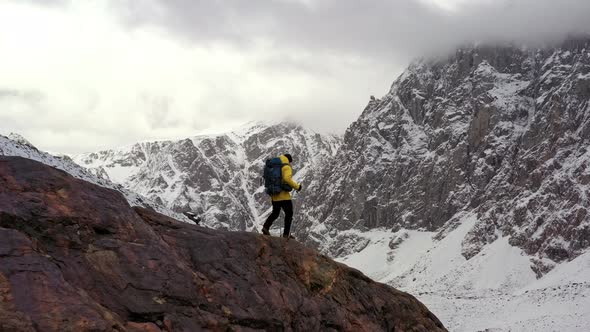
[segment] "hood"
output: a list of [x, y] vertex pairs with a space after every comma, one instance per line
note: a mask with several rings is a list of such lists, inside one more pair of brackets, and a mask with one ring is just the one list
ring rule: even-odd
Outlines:
[[282, 155], [278, 158], [280, 158], [282, 163], [285, 164], [290, 164], [288, 158], [284, 155]]

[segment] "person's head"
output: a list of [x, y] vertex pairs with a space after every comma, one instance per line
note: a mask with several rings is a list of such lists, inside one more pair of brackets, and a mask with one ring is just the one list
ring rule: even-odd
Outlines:
[[287, 153], [283, 155], [288, 159], [289, 163], [292, 163], [293, 161], [292, 156], [290, 154]]

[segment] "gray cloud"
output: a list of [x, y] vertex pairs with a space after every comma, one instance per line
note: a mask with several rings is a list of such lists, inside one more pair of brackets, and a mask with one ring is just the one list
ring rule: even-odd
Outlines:
[[22, 0], [19, 2], [24, 3], [28, 3], [41, 6], [50, 7], [62, 7], [68, 4], [68, 0]]
[[10, 99], [33, 104], [39, 103], [45, 96], [41, 91], [35, 90], [25, 90], [6, 88], [0, 88], [0, 100], [10, 100]]
[[162, 26], [193, 42], [225, 41], [249, 47], [260, 38], [269, 41], [278, 47], [292, 47], [320, 52], [338, 52], [383, 58], [394, 57], [402, 59], [428, 54], [442, 49], [446, 50], [467, 42], [518, 42], [535, 43], [556, 41], [570, 33], [581, 32], [590, 32], [590, 0], [501, 0], [492, 2], [471, 2], [451, 12], [416, 0], [375, 0], [369, 1], [347, 0], [303, 1], [289, 0], [231, 0], [223, 1], [161, 0], [151, 2], [151, 6], [138, 6], [136, 1], [117, 2], [117, 6], [125, 15], [126, 21], [133, 25], [153, 24]]

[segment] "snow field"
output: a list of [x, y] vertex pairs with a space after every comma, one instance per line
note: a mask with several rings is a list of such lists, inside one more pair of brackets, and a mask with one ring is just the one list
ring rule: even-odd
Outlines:
[[[530, 267], [529, 257], [519, 249], [510, 245], [507, 238], [501, 237], [485, 247], [480, 253], [468, 260], [461, 255], [462, 243], [466, 235], [478, 221], [474, 214], [465, 214], [456, 228], [440, 241], [433, 240], [435, 233], [405, 230], [393, 233], [385, 229], [357, 234], [369, 239], [370, 243], [361, 251], [336, 260], [360, 270], [375, 280], [386, 283], [414, 295], [436, 315], [450, 331], [581, 331], [590, 331], [590, 252], [583, 254], [572, 261], [559, 265], [538, 281]], [[389, 248], [389, 242], [401, 236], [404, 240], [394, 249]]]

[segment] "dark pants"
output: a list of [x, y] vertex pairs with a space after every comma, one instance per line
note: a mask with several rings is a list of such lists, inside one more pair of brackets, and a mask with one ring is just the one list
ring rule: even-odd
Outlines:
[[267, 219], [263, 227], [269, 230], [273, 223], [279, 216], [281, 208], [285, 212], [285, 220], [284, 222], [285, 226], [283, 236], [289, 236], [290, 232], [291, 225], [293, 217], [293, 205], [291, 200], [286, 200], [282, 201], [273, 201], [272, 204], [273, 209], [271, 213]]

